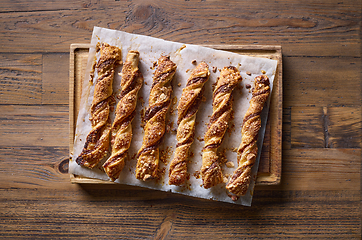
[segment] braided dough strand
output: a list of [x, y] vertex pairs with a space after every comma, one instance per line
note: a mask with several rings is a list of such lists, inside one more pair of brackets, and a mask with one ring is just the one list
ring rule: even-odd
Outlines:
[[202, 99], [202, 91], [204, 84], [208, 81], [210, 73], [208, 69], [208, 65], [204, 62], [201, 62], [192, 72], [183, 91], [177, 108], [178, 110], [178, 116], [177, 143], [174, 157], [170, 164], [169, 175], [169, 184], [179, 186], [185, 182], [187, 175], [187, 161], [189, 153], [189, 149], [194, 140], [195, 125], [196, 115]]
[[218, 161], [217, 150], [221, 144], [225, 133], [227, 129], [232, 110], [232, 92], [242, 79], [239, 72], [236, 67], [230, 66], [228, 67], [224, 67], [221, 72], [215, 89], [213, 93], [213, 113], [210, 119], [209, 125], [204, 137], [205, 144], [203, 150], [201, 174], [204, 188], [209, 188], [223, 182], [223, 177], [221, 168]]
[[261, 120], [260, 115], [264, 105], [270, 93], [269, 79], [266, 75], [262, 75], [255, 78], [255, 86], [253, 90], [252, 97], [250, 101], [250, 105], [244, 117], [242, 129], [242, 140], [237, 152], [238, 156], [238, 168], [234, 172], [229, 182], [226, 187], [227, 190], [234, 194], [238, 196], [245, 195], [249, 186], [251, 178], [251, 170], [255, 162], [257, 156], [258, 150], [257, 142], [258, 136], [259, 131], [261, 126]]
[[116, 112], [116, 116], [113, 123], [111, 131], [111, 136], [112, 154], [104, 164], [103, 167], [105, 171], [111, 180], [111, 181], [115, 181], [119, 176], [124, 167], [127, 156], [127, 153], [130, 146], [133, 134], [132, 133], [132, 121], [134, 118], [137, 101], [137, 95], [143, 83], [143, 77], [138, 67], [139, 59], [139, 52], [132, 50], [128, 52], [127, 57], [122, 69], [122, 75], [121, 84], [122, 90], [120, 94], [120, 100], [117, 105]]
[[159, 154], [159, 145], [165, 132], [166, 118], [166, 114], [169, 108], [171, 102], [172, 86], [170, 84], [176, 71], [177, 66], [169, 58], [162, 55], [158, 61], [158, 66], [154, 74], [152, 87], [150, 92], [149, 105], [145, 113], [144, 120], [145, 122], [143, 142], [140, 150], [139, 150], [137, 155], [136, 178], [145, 181], [151, 179], [158, 178]]
[[92, 127], [91, 131], [88, 135], [83, 150], [76, 160], [77, 164], [90, 168], [94, 168], [107, 154], [109, 143], [109, 138], [111, 126], [110, 116], [109, 118], [110, 110], [110, 104], [114, 101], [111, 95], [113, 91], [112, 86], [114, 76], [115, 68], [117, 65], [121, 64], [121, 50], [117, 47], [108, 45], [107, 43], [102, 43], [100, 47], [100, 57], [95, 67], [96, 67], [98, 76], [94, 90], [94, 94], [91, 109], [91, 115], [90, 119]]

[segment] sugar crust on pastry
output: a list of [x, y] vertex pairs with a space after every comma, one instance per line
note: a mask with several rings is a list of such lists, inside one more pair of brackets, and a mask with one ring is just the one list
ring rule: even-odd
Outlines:
[[144, 129], [144, 135], [142, 145], [137, 155], [136, 178], [144, 181], [152, 179], [158, 178], [159, 158], [159, 146], [165, 133], [166, 119], [166, 114], [171, 103], [172, 86], [171, 82], [176, 71], [177, 65], [171, 61], [169, 57], [161, 56], [158, 60], [158, 65], [154, 74], [149, 100], [149, 107], [145, 110], [144, 120], [145, 124]]
[[238, 196], [245, 195], [249, 186], [251, 179], [251, 169], [255, 163], [258, 151], [257, 141], [260, 128], [261, 128], [261, 120], [260, 115], [265, 103], [270, 95], [270, 85], [268, 77], [266, 75], [262, 75], [255, 78], [255, 86], [252, 93], [252, 97], [250, 101], [250, 105], [245, 115], [243, 121], [242, 132], [242, 140], [240, 145], [237, 151], [238, 167], [234, 172], [229, 182], [226, 186], [226, 189], [230, 192]]
[[202, 160], [201, 175], [204, 188], [209, 188], [223, 182], [223, 176], [217, 153], [217, 151], [222, 142], [225, 133], [228, 127], [228, 122], [230, 118], [232, 110], [232, 93], [236, 86], [241, 82], [242, 78], [237, 68], [233, 66], [229, 66], [222, 69], [213, 93], [213, 113], [210, 118], [208, 128], [204, 136], [204, 146], [202, 154]]
[[112, 150], [111, 155], [104, 164], [103, 167], [111, 181], [115, 181], [119, 176], [124, 167], [127, 156], [128, 150], [131, 144], [132, 136], [132, 122], [134, 118], [137, 104], [137, 99], [138, 93], [143, 83], [143, 76], [138, 66], [139, 62], [139, 52], [131, 50], [128, 53], [122, 68], [121, 91], [119, 97], [120, 99], [116, 108], [116, 115], [112, 125], [111, 134], [111, 142]]
[[203, 96], [202, 92], [204, 84], [208, 81], [210, 74], [208, 66], [205, 62], [201, 62], [191, 73], [186, 85], [182, 92], [177, 109], [178, 109], [178, 116], [177, 143], [174, 157], [170, 164], [169, 173], [169, 184], [178, 186], [184, 183], [187, 177], [187, 163], [190, 147], [194, 140], [196, 115]]
[[112, 46], [106, 43], [102, 43], [99, 49], [100, 53], [100, 57], [95, 67], [98, 75], [94, 89], [94, 93], [91, 108], [91, 115], [90, 119], [92, 128], [86, 139], [84, 147], [81, 153], [76, 160], [77, 164], [83, 166], [90, 168], [93, 168], [107, 155], [109, 146], [109, 137], [111, 128], [110, 111], [110, 104], [114, 101], [112, 95], [113, 90], [112, 85], [116, 66], [121, 64], [121, 51], [118, 47]]

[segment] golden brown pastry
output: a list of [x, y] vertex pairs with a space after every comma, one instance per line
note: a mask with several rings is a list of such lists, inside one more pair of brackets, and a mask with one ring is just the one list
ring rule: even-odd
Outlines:
[[255, 162], [257, 156], [258, 150], [257, 142], [258, 138], [258, 134], [261, 126], [261, 122], [260, 115], [264, 105], [270, 93], [269, 79], [266, 75], [262, 75], [255, 78], [255, 86], [253, 90], [252, 97], [250, 101], [250, 105], [245, 115], [243, 121], [242, 132], [242, 140], [237, 152], [238, 168], [234, 172], [229, 182], [226, 187], [227, 190], [234, 194], [238, 196], [245, 195], [249, 186], [251, 178], [251, 170]]
[[139, 59], [139, 52], [132, 50], [128, 52], [127, 57], [122, 69], [122, 73], [121, 86], [122, 90], [119, 96], [120, 100], [117, 105], [116, 112], [116, 116], [113, 123], [111, 131], [111, 139], [112, 151], [111, 155], [104, 164], [103, 167], [105, 171], [111, 180], [114, 181], [118, 178], [125, 164], [127, 153], [131, 143], [132, 137], [132, 120], [134, 119], [138, 93], [143, 83], [143, 76], [138, 67]]
[[178, 110], [178, 116], [177, 143], [174, 157], [170, 164], [169, 175], [169, 185], [179, 185], [183, 184], [187, 176], [187, 161], [190, 147], [194, 140], [196, 114], [202, 99], [202, 91], [204, 84], [208, 81], [210, 73], [207, 65], [205, 62], [201, 62], [192, 72], [183, 91], [177, 108]]
[[161, 56], [158, 61], [158, 65], [154, 75], [149, 100], [149, 107], [146, 109], [144, 117], [145, 124], [144, 131], [145, 131], [142, 145], [137, 155], [136, 178], [145, 181], [151, 179], [158, 178], [159, 154], [159, 145], [165, 132], [166, 118], [166, 114], [169, 108], [171, 102], [172, 86], [170, 84], [176, 71], [177, 66], [167, 56]]
[[221, 72], [213, 93], [213, 113], [210, 119], [207, 131], [204, 136], [205, 145], [203, 150], [201, 174], [204, 188], [209, 188], [223, 182], [223, 177], [221, 168], [218, 161], [217, 150], [221, 144], [225, 133], [228, 127], [228, 122], [230, 118], [232, 110], [232, 92], [242, 79], [239, 72], [236, 67], [231, 66], [227, 67], [224, 67]]
[[109, 138], [111, 126], [110, 116], [109, 118], [110, 110], [110, 103], [113, 102], [111, 95], [113, 91], [112, 86], [114, 76], [115, 68], [117, 65], [121, 64], [121, 51], [118, 47], [112, 46], [106, 43], [102, 43], [100, 47], [100, 57], [95, 67], [98, 75], [94, 91], [93, 99], [91, 107], [91, 115], [90, 119], [92, 126], [92, 130], [88, 135], [83, 150], [76, 160], [77, 164], [90, 168], [94, 168], [98, 163], [101, 160], [106, 156], [109, 146]]

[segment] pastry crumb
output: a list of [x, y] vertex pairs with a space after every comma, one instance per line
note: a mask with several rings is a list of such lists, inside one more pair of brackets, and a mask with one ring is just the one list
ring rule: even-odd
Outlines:
[[251, 76], [251, 72], [247, 71], [246, 74], [250, 76]]
[[236, 201], [240, 198], [238, 196], [231, 194], [228, 193], [228, 195], [231, 199], [232, 201]]
[[152, 66], [153, 67], [149, 68], [153, 70], [158, 64], [157, 61], [154, 61]]
[[223, 183], [227, 183], [228, 181], [228, 180], [224, 175], [223, 179]]
[[[196, 179], [199, 179], [200, 177], [200, 172], [199, 171], [195, 171], [193, 175]], [[201, 184], [201, 186], [202, 186], [202, 185]]]
[[213, 74], [214, 73], [218, 72], [217, 71], [217, 67], [212, 67]]
[[230, 162], [226, 162], [226, 166], [229, 168], [233, 168], [235, 166], [234, 163], [229, 161]]
[[198, 62], [195, 60], [196, 59], [192, 60], [192, 64], [194, 64], [194, 65]]

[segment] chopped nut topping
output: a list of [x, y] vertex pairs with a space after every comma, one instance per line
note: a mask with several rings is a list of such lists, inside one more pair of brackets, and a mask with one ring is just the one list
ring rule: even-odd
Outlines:
[[233, 162], [227, 162], [226, 165], [228, 168], [233, 168], [235, 166]]

